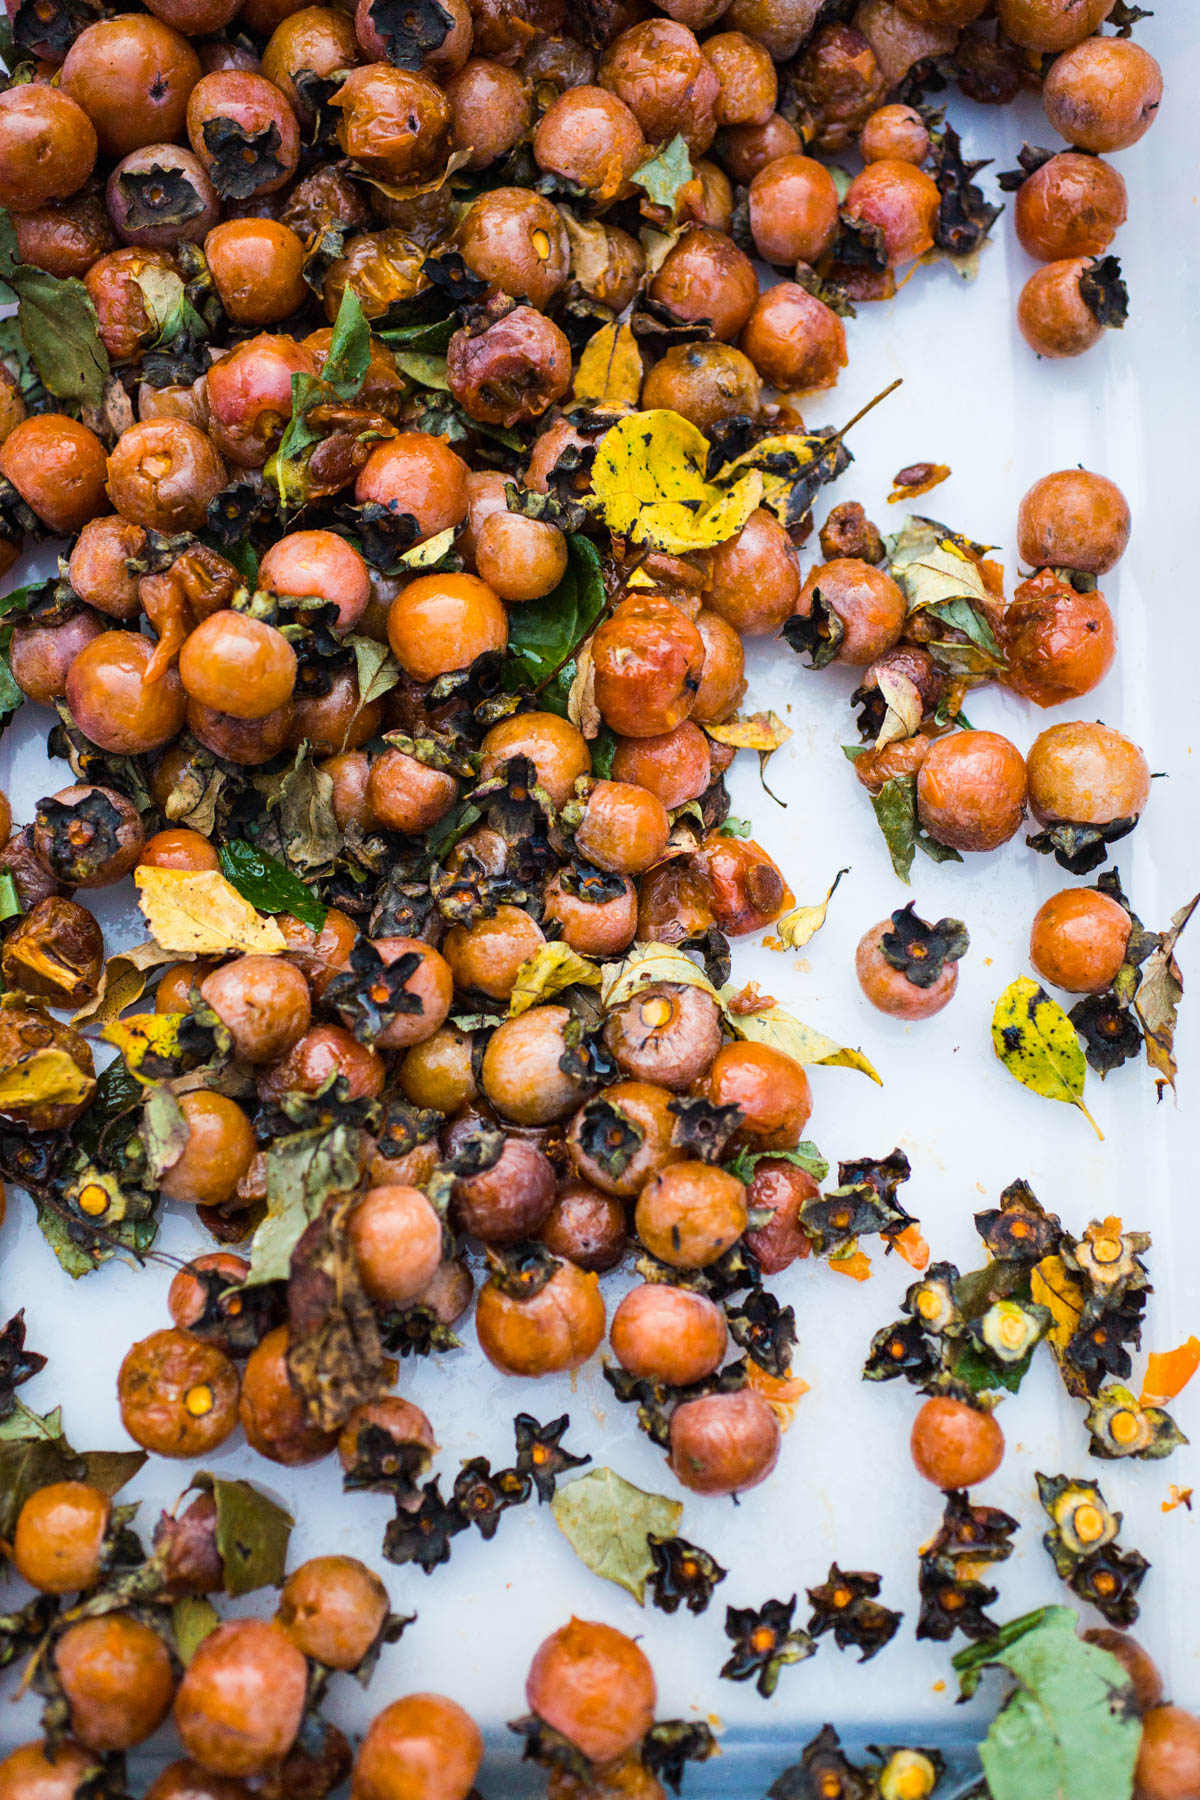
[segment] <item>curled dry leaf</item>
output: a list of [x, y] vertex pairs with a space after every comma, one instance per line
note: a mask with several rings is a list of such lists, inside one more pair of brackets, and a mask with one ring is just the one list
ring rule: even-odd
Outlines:
[[223, 875], [215, 871], [194, 872], [142, 866], [134, 871], [140, 907], [158, 946], [173, 953], [194, 956], [220, 955], [231, 951], [260, 954], [278, 954], [286, 948], [285, 938], [273, 919], [263, 918]]
[[572, 985], [600, 986], [602, 977], [599, 965], [575, 952], [563, 941], [552, 941], [544, 944], [519, 967], [509, 1003], [509, 1016], [516, 1016]]
[[774, 941], [770, 942], [772, 948], [797, 950], [808, 944], [825, 923], [828, 905], [842, 878], [850, 870], [841, 868], [837, 873], [822, 902], [813, 906], [802, 906], [793, 909], [776, 920], [773, 927]]
[[647, 1537], [670, 1538], [677, 1536], [684, 1512], [681, 1502], [641, 1490], [608, 1467], [600, 1467], [558, 1489], [551, 1504], [554, 1520], [579, 1558], [594, 1573], [622, 1587], [643, 1605], [646, 1585], [655, 1565]]
[[638, 413], [618, 422], [600, 440], [592, 472], [591, 505], [612, 532], [636, 544], [676, 554], [717, 545], [736, 533], [759, 504], [763, 489], [762, 474], [756, 469], [747, 470], [728, 485], [718, 486], [705, 478], [710, 443], [697, 428], [674, 411], [658, 409]]
[[967, 540], [937, 522], [914, 515], [906, 520], [895, 540], [888, 540], [890, 573], [908, 599], [910, 612], [960, 599], [983, 602], [991, 599], [976, 555], [986, 547], [969, 545]]
[[580, 646], [575, 657], [575, 672], [567, 698], [567, 718], [587, 740], [594, 740], [599, 734], [603, 722], [595, 698], [595, 670], [590, 641]]
[[747, 1013], [734, 1012], [728, 1005], [733, 990], [727, 985], [716, 996], [722, 1002], [726, 1024], [736, 1037], [766, 1045], [788, 1056], [803, 1066], [818, 1065], [846, 1067], [862, 1072], [878, 1085], [882, 1085], [882, 1079], [862, 1050], [845, 1047], [797, 1019], [782, 1007], [774, 1005]]
[[1083, 1101], [1087, 1065], [1074, 1028], [1063, 1009], [1030, 977], [1019, 977], [1006, 988], [995, 1005], [992, 1024], [994, 1054], [1019, 1083], [1042, 1097], [1077, 1106], [1099, 1137], [1104, 1136]]
[[1147, 1061], [1154, 1070], [1160, 1095], [1168, 1085], [1173, 1089], [1178, 1066], [1174, 1054], [1174, 1040], [1179, 1004], [1183, 994], [1183, 980], [1174, 952], [1180, 937], [1200, 903], [1199, 894], [1172, 916], [1171, 926], [1145, 963], [1133, 1005], [1143, 1026]]
[[902, 672], [884, 667], [879, 670], [878, 687], [887, 707], [874, 747], [880, 749], [892, 742], [909, 738], [915, 735], [920, 727], [924, 711], [924, 704], [916, 684]]
[[637, 340], [629, 323], [603, 325], [591, 336], [579, 359], [573, 387], [574, 402], [595, 411], [621, 413], [636, 407], [640, 395], [643, 373], [641, 355]]
[[704, 726], [705, 734], [715, 741], [735, 749], [750, 749], [768, 756], [793, 737], [792, 729], [782, 721], [773, 710], [730, 720], [724, 723]]
[[107, 960], [96, 995], [72, 1016], [71, 1022], [76, 1028], [85, 1024], [104, 1026], [112, 1022], [129, 1006], [135, 1003], [145, 991], [148, 976], [155, 970], [189, 958], [181, 957], [177, 952], [165, 950], [152, 939], [114, 955]]

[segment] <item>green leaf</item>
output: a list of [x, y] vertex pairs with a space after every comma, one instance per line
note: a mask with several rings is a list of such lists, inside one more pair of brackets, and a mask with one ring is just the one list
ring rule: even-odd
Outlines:
[[279, 445], [265, 467], [267, 478], [274, 481], [284, 510], [302, 504], [307, 497], [307, 454], [323, 435], [307, 425], [307, 414], [316, 406], [331, 399], [352, 400], [358, 395], [370, 361], [370, 328], [357, 295], [349, 286], [344, 290], [332, 334], [330, 347], [319, 378], [300, 373], [292, 376], [292, 413]]
[[13, 876], [7, 870], [0, 874], [0, 921], [19, 916], [23, 910]]
[[1104, 1137], [1083, 1101], [1087, 1063], [1075, 1029], [1063, 1009], [1030, 977], [1019, 977], [1006, 988], [995, 1005], [992, 1023], [992, 1038], [995, 1055], [1020, 1084], [1042, 1097], [1078, 1107], [1100, 1138]]
[[321, 371], [321, 379], [336, 390], [341, 399], [353, 399], [357, 396], [370, 363], [370, 326], [358, 297], [351, 286], [347, 286], [343, 293], [334, 325], [329, 350]]
[[394, 355], [395, 361], [401, 372], [418, 386], [450, 392], [447, 371], [447, 361], [444, 355], [422, 351], [408, 350], [395, 350]]
[[324, 924], [327, 910], [311, 888], [279, 861], [245, 840], [236, 838], [220, 846], [219, 854], [222, 872], [234, 888], [260, 912], [272, 914], [289, 913], [319, 932]]
[[607, 725], [602, 724], [596, 738], [589, 743], [589, 747], [593, 774], [603, 779], [611, 778], [613, 763], [617, 747], [617, 737]]
[[401, 348], [436, 354], [445, 352], [460, 322], [455, 313], [444, 318], [426, 322], [386, 329], [378, 334], [383, 342], [394, 351]]
[[292, 1252], [299, 1238], [331, 1195], [350, 1191], [359, 1182], [358, 1132], [340, 1123], [329, 1130], [317, 1129], [297, 1133], [274, 1141], [266, 1156], [267, 1214], [257, 1228], [252, 1244], [250, 1273], [245, 1286], [288, 1278]]
[[792, 1150], [782, 1151], [753, 1152], [743, 1149], [723, 1165], [743, 1183], [749, 1183], [759, 1163], [765, 1159], [788, 1162], [800, 1168], [820, 1184], [829, 1173], [829, 1163], [813, 1142], [804, 1140]]
[[1129, 1800], [1140, 1740], [1140, 1720], [1131, 1678], [1114, 1655], [1077, 1637], [1078, 1617], [1069, 1607], [1048, 1607], [1005, 1626], [997, 1636], [971, 1646], [954, 1658], [964, 1698], [975, 1692], [983, 1669], [1000, 1666], [1015, 1676], [1018, 1685], [993, 1722], [980, 1753], [992, 1800]]
[[920, 849], [934, 861], [963, 861], [959, 852], [929, 837], [920, 824], [917, 812], [915, 775], [890, 778], [871, 799], [876, 819], [888, 849], [894, 871], [901, 880], [908, 884], [916, 850]]
[[62, 1431], [61, 1408], [43, 1417], [17, 1400], [13, 1413], [0, 1424], [0, 1543], [11, 1544], [18, 1516], [26, 1500], [41, 1487], [60, 1481], [89, 1481], [111, 1497], [136, 1475], [148, 1459], [145, 1451], [76, 1453]]
[[0, 284], [18, 303], [17, 320], [22, 340], [47, 391], [60, 400], [99, 406], [110, 370], [108, 357], [100, 339], [96, 311], [83, 283], [74, 277], [63, 280], [20, 261], [15, 231], [7, 214], [0, 210]]
[[645, 1583], [655, 1568], [647, 1537], [675, 1538], [684, 1513], [681, 1502], [641, 1490], [607, 1467], [599, 1467], [558, 1489], [550, 1506], [556, 1523], [581, 1561], [594, 1573], [622, 1587], [644, 1606]]
[[695, 178], [687, 142], [678, 132], [655, 155], [636, 170], [631, 178], [634, 184], [641, 187], [654, 203], [675, 211], [680, 190]]
[[379, 699], [397, 685], [400, 678], [399, 666], [387, 645], [362, 636], [352, 635], [346, 641], [354, 651], [359, 695], [358, 710]]
[[285, 1575], [289, 1538], [295, 1522], [291, 1514], [252, 1483], [239, 1479], [222, 1479], [201, 1470], [192, 1486], [212, 1493], [216, 1507], [216, 1542], [224, 1568], [224, 1591], [234, 1597], [267, 1586], [280, 1586]]
[[1001, 1390], [1017, 1393], [1031, 1365], [1035, 1346], [1019, 1362], [1007, 1364], [991, 1360], [970, 1344], [964, 1344], [959, 1349], [954, 1362], [953, 1373], [956, 1380], [965, 1383], [973, 1393]]
[[46, 391], [21, 334], [18, 320], [14, 314], [0, 321], [0, 356], [17, 380], [22, 397], [30, 411], [44, 410], [47, 400]]
[[171, 1611], [171, 1627], [177, 1653], [185, 1668], [189, 1665], [197, 1649], [220, 1623], [220, 1617], [210, 1602], [201, 1595], [185, 1595], [174, 1602]]
[[[547, 679], [566, 655], [585, 638], [606, 606], [606, 597], [599, 551], [582, 533], [568, 536], [568, 567], [560, 583], [546, 597], [512, 608], [509, 617], [510, 634], [503, 682], [510, 691], [527, 685], [535, 687]], [[564, 666], [538, 697], [542, 707], [565, 716], [574, 668], [573, 661]]]

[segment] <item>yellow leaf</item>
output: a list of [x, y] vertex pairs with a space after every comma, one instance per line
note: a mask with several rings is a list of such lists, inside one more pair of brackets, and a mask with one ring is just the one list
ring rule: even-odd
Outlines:
[[84, 1072], [66, 1051], [58, 1048], [48, 1047], [34, 1050], [0, 1072], [0, 1112], [16, 1111], [38, 1103], [73, 1105], [91, 1097], [96, 1085], [94, 1078]]
[[1102, 1140], [1103, 1134], [1082, 1100], [1087, 1068], [1075, 1029], [1061, 1007], [1032, 979], [1020, 976], [1007, 987], [995, 1005], [992, 1024], [994, 1054], [1020, 1084], [1042, 1097], [1077, 1106]]
[[398, 560], [405, 569], [427, 569], [439, 563], [453, 547], [456, 531], [456, 527], [449, 527], [404, 552]]
[[713, 740], [736, 749], [748, 749], [768, 754], [774, 752], [791, 738], [793, 732], [773, 710], [704, 727], [706, 734]]
[[1060, 1257], [1055, 1255], [1043, 1258], [1031, 1271], [1031, 1298], [1035, 1304], [1047, 1307], [1051, 1313], [1053, 1322], [1047, 1334], [1047, 1339], [1058, 1356], [1065, 1352], [1076, 1332], [1083, 1312], [1085, 1296], [1082, 1287], [1066, 1269]]
[[841, 869], [836, 875], [822, 902], [816, 905], [798, 907], [783, 915], [774, 922], [773, 931], [777, 938], [781, 949], [799, 949], [808, 944], [825, 923], [829, 902], [847, 869]]
[[576, 953], [560, 940], [544, 944], [519, 967], [509, 1003], [509, 1016], [516, 1016], [572, 985], [600, 986], [601, 970], [596, 963]]
[[71, 1024], [77, 1028], [85, 1024], [105, 1025], [116, 1019], [125, 1008], [135, 1003], [145, 990], [148, 975], [158, 968], [183, 960], [175, 952], [163, 950], [161, 946], [151, 940], [115, 954], [107, 960], [97, 993], [72, 1017]]
[[702, 969], [681, 951], [659, 943], [637, 943], [621, 962], [603, 965], [601, 1001], [607, 1010], [614, 1010], [643, 987], [660, 982], [697, 986], [717, 1000], [718, 994]]
[[624, 412], [637, 406], [643, 377], [641, 354], [631, 326], [627, 323], [605, 325], [593, 333], [580, 357], [575, 376], [573, 392], [575, 402], [597, 411]]
[[667, 553], [680, 553], [721, 543], [738, 531], [759, 503], [763, 489], [761, 472], [750, 469], [729, 484], [715, 485], [704, 477], [710, 444], [697, 428], [672, 410], [658, 409], [631, 414], [612, 427], [600, 441], [593, 468], [591, 503], [614, 534]]
[[[107, 1023], [100, 1035], [106, 1041], [115, 1045], [120, 1052], [129, 1072], [139, 1080], [150, 1081], [160, 1078], [163, 1065], [156, 1060], [161, 1057], [169, 1064], [180, 1054], [180, 1030], [193, 1016], [189, 1013], [140, 1013]], [[144, 1068], [149, 1060], [151, 1067]]]
[[735, 1035], [747, 1041], [762, 1043], [788, 1056], [803, 1066], [816, 1065], [848, 1067], [864, 1073], [878, 1085], [882, 1085], [881, 1078], [863, 1051], [845, 1047], [805, 1024], [777, 1005], [743, 1015], [730, 1010], [727, 1003], [734, 991], [728, 983], [717, 995], [723, 1005], [726, 1025]]
[[234, 951], [246, 953], [277, 954], [286, 948], [285, 938], [274, 920], [263, 916], [217, 871], [192, 872], [144, 866], [134, 871], [140, 906], [158, 946], [177, 955], [209, 956]]
[[894, 543], [888, 569], [908, 599], [910, 612], [962, 598], [982, 603], [991, 599], [979, 565], [962, 540], [936, 522], [915, 515], [908, 518]]

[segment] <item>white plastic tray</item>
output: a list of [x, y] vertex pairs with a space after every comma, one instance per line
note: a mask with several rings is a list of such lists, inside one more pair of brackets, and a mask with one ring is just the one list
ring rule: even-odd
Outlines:
[[[333, 1716], [354, 1732], [393, 1696], [424, 1687], [447, 1692], [471, 1709], [490, 1738], [482, 1790], [495, 1797], [525, 1790], [503, 1722], [524, 1712], [523, 1676], [538, 1642], [573, 1612], [639, 1634], [658, 1674], [661, 1716], [705, 1717], [723, 1732], [723, 1757], [688, 1774], [686, 1792], [753, 1795], [830, 1719], [851, 1743], [898, 1741], [966, 1745], [986, 1727], [995, 1693], [956, 1709], [948, 1646], [915, 1643], [917, 1552], [940, 1518], [940, 1497], [913, 1472], [906, 1441], [918, 1400], [905, 1384], [864, 1385], [859, 1372], [872, 1332], [895, 1316], [911, 1271], [877, 1255], [873, 1279], [859, 1287], [811, 1261], [772, 1282], [799, 1320], [796, 1371], [810, 1383], [772, 1479], [740, 1502], [686, 1498], [683, 1530], [730, 1570], [703, 1618], [645, 1610], [579, 1565], [543, 1507], [507, 1514], [493, 1543], [467, 1534], [433, 1576], [381, 1564], [384, 1499], [343, 1495], [334, 1462], [292, 1473], [254, 1458], [238, 1437], [211, 1465], [271, 1487], [297, 1514], [292, 1557], [343, 1550], [382, 1568], [397, 1607], [420, 1619], [382, 1659], [368, 1694], [346, 1679], [335, 1687]], [[893, 471], [920, 459], [948, 461], [954, 476], [918, 506], [1002, 550], [1012, 578], [1017, 500], [1036, 475], [1080, 461], [1117, 479], [1133, 505], [1133, 545], [1105, 589], [1117, 620], [1120, 646], [1112, 675], [1085, 703], [1043, 714], [996, 690], [970, 701], [972, 722], [1005, 731], [1023, 749], [1051, 719], [1099, 716], [1135, 737], [1160, 772], [1143, 824], [1115, 857], [1142, 918], [1156, 927], [1200, 885], [1200, 784], [1192, 754], [1200, 628], [1194, 595], [1196, 350], [1200, 277], [1194, 96], [1200, 86], [1200, 26], [1169, 3], [1137, 35], [1164, 63], [1167, 95], [1153, 132], [1118, 162], [1128, 184], [1130, 220], [1116, 241], [1131, 291], [1131, 323], [1073, 364], [1037, 363], [1015, 332], [1015, 295], [1031, 269], [1005, 215], [970, 289], [947, 269], [921, 270], [892, 304], [862, 307], [848, 327], [850, 363], [836, 392], [813, 401], [809, 423], [843, 420], [899, 374], [905, 386], [852, 437], [856, 462], [826, 499], [859, 498], [886, 530], [903, 509], [884, 505]], [[1029, 1096], [993, 1060], [988, 1026], [995, 996], [1027, 966], [1028, 925], [1038, 904], [1069, 878], [1018, 839], [999, 854], [938, 867], [918, 856], [912, 891], [923, 917], [962, 916], [973, 938], [954, 1004], [933, 1022], [907, 1028], [876, 1015], [856, 988], [852, 951], [863, 929], [909, 898], [893, 875], [866, 801], [838, 747], [851, 740], [847, 674], [806, 672], [788, 650], [768, 645], [751, 656], [751, 701], [780, 710], [796, 732], [769, 772], [786, 812], [760, 791], [752, 757], [732, 777], [733, 812], [749, 817], [804, 902], [822, 896], [837, 868], [850, 864], [823, 931], [802, 956], [739, 944], [734, 968], [814, 1024], [869, 1051], [885, 1080], [881, 1091], [847, 1070], [814, 1070], [811, 1133], [831, 1161], [904, 1147], [915, 1172], [903, 1195], [938, 1257], [972, 1268], [983, 1258], [971, 1217], [1020, 1174], [1074, 1231], [1111, 1211], [1154, 1234], [1146, 1348], [1168, 1349], [1200, 1324], [1200, 1219], [1194, 1206], [1200, 995], [1182, 1013], [1180, 1102], [1159, 1104], [1140, 1065], [1087, 1085], [1102, 1144], [1077, 1111]], [[1081, 1408], [1067, 1399], [1044, 1353], [1018, 1397], [1002, 1407], [1008, 1455], [980, 1496], [1022, 1520], [1014, 1557], [998, 1570], [997, 1619], [1067, 1596], [1043, 1549], [1033, 1470], [1092, 1474], [1125, 1518], [1121, 1538], [1151, 1558], [1137, 1633], [1159, 1661], [1175, 1699], [1200, 1706], [1200, 1514], [1160, 1511], [1170, 1483], [1200, 1486], [1200, 1458], [1185, 1448], [1164, 1464], [1090, 1462]], [[21, 1395], [41, 1410], [61, 1402], [69, 1435], [83, 1447], [124, 1445], [114, 1375], [129, 1343], [166, 1323], [167, 1270], [113, 1265], [73, 1285], [59, 1269], [18, 1195], [0, 1237], [1, 1318], [21, 1304], [48, 1367]], [[400, 1384], [435, 1421], [444, 1488], [466, 1456], [511, 1459], [513, 1413], [571, 1414], [570, 1444], [650, 1490], [680, 1493], [664, 1462], [592, 1366], [572, 1380], [522, 1382], [499, 1377], [477, 1352], [469, 1326], [463, 1351], [403, 1367]], [[824, 1579], [831, 1559], [884, 1574], [882, 1600], [907, 1614], [899, 1637], [867, 1666], [823, 1640], [818, 1656], [784, 1672], [774, 1699], [722, 1680], [724, 1607], [788, 1596]], [[67, 776], [40, 751], [48, 718], [31, 710], [0, 744], [0, 779], [19, 821]], [[1053, 142], [1037, 104], [990, 112], [950, 95], [967, 152], [1012, 168], [1022, 140]], [[145, 1531], [189, 1481], [193, 1465], [154, 1459], [134, 1485]], [[209, 1244], [184, 1211], [167, 1206], [160, 1246], [186, 1256]], [[0, 1745], [35, 1734], [35, 1706], [26, 1701], [0, 1716]], [[112, 941], [135, 924], [127, 900], [97, 905]], [[1200, 1440], [1200, 1383], [1174, 1410]], [[1181, 949], [1184, 973], [1200, 970], [1200, 934]], [[608, 1277], [610, 1312], [627, 1282]]]

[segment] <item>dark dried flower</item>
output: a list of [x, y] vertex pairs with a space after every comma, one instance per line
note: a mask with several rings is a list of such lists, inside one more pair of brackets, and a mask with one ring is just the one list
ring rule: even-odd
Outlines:
[[737, 1345], [746, 1351], [755, 1363], [772, 1375], [782, 1378], [788, 1374], [796, 1338], [794, 1309], [790, 1306], [782, 1307], [770, 1291], [762, 1287], [753, 1289], [738, 1306], [725, 1308], [729, 1334]]
[[997, 1562], [1007, 1560], [1012, 1553], [1011, 1539], [1018, 1528], [1018, 1522], [999, 1508], [971, 1504], [966, 1490], [953, 1490], [948, 1493], [939, 1531], [925, 1551], [926, 1558], [954, 1560], [961, 1557], [973, 1562]]
[[325, 1002], [362, 1043], [373, 1043], [388, 1025], [400, 1017], [419, 1014], [424, 1010], [420, 995], [407, 989], [407, 984], [421, 967], [421, 956], [416, 952], [405, 952], [387, 963], [368, 937], [359, 935], [350, 954], [348, 969], [334, 977], [325, 991]]
[[733, 1653], [721, 1668], [720, 1677], [734, 1681], [755, 1680], [758, 1693], [767, 1699], [775, 1692], [783, 1666], [807, 1659], [818, 1648], [808, 1633], [792, 1625], [797, 1600], [794, 1594], [788, 1603], [770, 1599], [757, 1609], [726, 1608], [725, 1634], [735, 1645]]
[[915, 1637], [946, 1642], [958, 1631], [973, 1639], [991, 1635], [997, 1629], [983, 1610], [998, 1598], [997, 1590], [975, 1579], [958, 1577], [953, 1567], [933, 1560], [927, 1555], [921, 1559], [918, 1584], [921, 1602]]
[[0, 1332], [0, 1420], [9, 1418], [15, 1409], [15, 1389], [27, 1382], [45, 1366], [46, 1357], [25, 1348], [26, 1327], [22, 1308], [7, 1323]]
[[414, 1562], [428, 1575], [439, 1565], [449, 1562], [451, 1539], [469, 1528], [469, 1521], [453, 1502], [447, 1503], [441, 1495], [437, 1477], [423, 1487], [420, 1507], [411, 1511], [400, 1509], [386, 1528], [383, 1543], [383, 1555], [390, 1562], [401, 1565]]
[[954, 256], [969, 255], [981, 249], [1002, 208], [986, 201], [974, 178], [991, 160], [963, 161], [960, 136], [947, 122], [933, 135], [934, 153], [933, 175], [941, 197], [934, 235], [935, 246]]
[[462, 1348], [461, 1341], [449, 1326], [444, 1325], [430, 1307], [418, 1303], [378, 1315], [380, 1338], [384, 1349], [390, 1354], [402, 1356], [417, 1355], [425, 1356], [435, 1351], [441, 1352]]
[[717, 1106], [702, 1098], [671, 1100], [668, 1109], [675, 1117], [671, 1138], [672, 1145], [686, 1150], [689, 1156], [708, 1162], [718, 1162], [724, 1153], [730, 1139], [741, 1124], [744, 1114], [737, 1104]]
[[514, 1468], [492, 1472], [487, 1458], [475, 1458], [464, 1462], [454, 1484], [451, 1503], [457, 1507], [465, 1519], [477, 1526], [486, 1541], [494, 1537], [502, 1512], [529, 1499], [533, 1486], [531, 1476]]
[[802, 1753], [800, 1762], [783, 1771], [768, 1790], [768, 1800], [871, 1800], [874, 1790], [866, 1774], [847, 1759], [842, 1751], [838, 1733], [827, 1723]]
[[1135, 816], [1120, 819], [1105, 825], [1095, 825], [1063, 822], [1026, 837], [1026, 844], [1040, 854], [1052, 854], [1060, 867], [1075, 875], [1085, 875], [1097, 868], [1107, 859], [1109, 845], [1127, 836], [1139, 822]]
[[544, 1425], [527, 1413], [519, 1413], [514, 1420], [517, 1472], [530, 1475], [541, 1503], [550, 1501], [554, 1496], [558, 1476], [570, 1470], [582, 1467], [591, 1462], [590, 1455], [576, 1456], [564, 1448], [561, 1441], [570, 1425], [570, 1414], [564, 1414]]
[[1143, 1034], [1134, 1010], [1123, 1002], [1112, 989], [1104, 993], [1087, 996], [1070, 1009], [1068, 1017], [1083, 1040], [1087, 1064], [1104, 1079], [1108, 1073], [1137, 1057], [1141, 1049]]
[[838, 1649], [857, 1648], [862, 1652], [860, 1662], [869, 1660], [890, 1641], [898, 1629], [903, 1615], [877, 1603], [882, 1579], [873, 1572], [856, 1571], [844, 1572], [833, 1562], [825, 1583], [806, 1591], [813, 1610], [807, 1630], [815, 1637], [832, 1630]]
[[521, 1761], [532, 1761], [551, 1771], [560, 1771], [590, 1785], [594, 1774], [593, 1767], [588, 1758], [567, 1738], [535, 1714], [531, 1714], [507, 1723], [507, 1729], [525, 1739]]
[[492, 1279], [505, 1294], [517, 1300], [532, 1298], [546, 1286], [561, 1264], [541, 1242], [526, 1242], [500, 1248], [488, 1247], [486, 1254]]
[[612, 1180], [618, 1180], [642, 1146], [645, 1134], [642, 1126], [615, 1102], [601, 1095], [586, 1102], [579, 1112], [577, 1126], [580, 1148]]
[[926, 1335], [920, 1319], [904, 1319], [875, 1332], [863, 1371], [864, 1380], [883, 1381], [903, 1376], [917, 1386], [938, 1368], [941, 1358], [939, 1346]]
[[272, 120], [259, 132], [248, 131], [232, 117], [220, 116], [204, 120], [202, 131], [213, 186], [224, 199], [245, 200], [287, 174], [287, 169], [275, 154], [281, 143], [279, 126]]
[[1057, 1251], [1063, 1236], [1061, 1221], [1042, 1207], [1025, 1181], [1018, 1178], [1003, 1191], [999, 1209], [977, 1213], [974, 1220], [976, 1228], [986, 1247], [995, 1258], [1033, 1264]]
[[1140, 1610], [1136, 1595], [1151, 1565], [1136, 1549], [1125, 1550], [1114, 1544], [1080, 1560], [1075, 1565], [1066, 1583], [1072, 1592], [1095, 1607], [1110, 1625], [1127, 1630], [1136, 1622]]
[[375, 1423], [364, 1422], [359, 1425], [355, 1439], [354, 1458], [344, 1476], [344, 1488], [348, 1491], [367, 1491], [390, 1493], [398, 1502], [409, 1503], [417, 1497], [419, 1490], [417, 1484], [428, 1471], [431, 1461], [431, 1453], [426, 1445], [414, 1439], [401, 1439], [385, 1427]]
[[684, 1602], [690, 1612], [698, 1615], [707, 1609], [716, 1585], [724, 1579], [727, 1573], [708, 1552], [682, 1538], [664, 1538], [649, 1533], [647, 1540], [655, 1568], [647, 1583], [654, 1605], [666, 1613], [675, 1613]]
[[118, 855], [121, 847], [118, 834], [124, 821], [121, 813], [102, 791], [92, 791], [72, 801], [61, 801], [49, 796], [38, 801], [35, 817], [39, 843], [38, 854], [52, 874], [66, 886], [85, 884]]
[[946, 964], [959, 961], [969, 948], [969, 935], [961, 921], [944, 918], [931, 925], [916, 915], [915, 902], [911, 902], [891, 914], [892, 930], [884, 933], [880, 941], [881, 954], [891, 967], [903, 973], [908, 981], [920, 989], [930, 988], [937, 982]]
[[813, 588], [810, 611], [807, 616], [793, 615], [783, 625], [781, 634], [788, 647], [797, 654], [808, 657], [807, 667], [817, 671], [833, 662], [845, 633], [845, 628], [836, 612], [825, 600], [819, 588]]
[[717, 1744], [712, 1729], [703, 1721], [670, 1720], [655, 1722], [645, 1735], [640, 1746], [639, 1755], [643, 1767], [674, 1793], [679, 1794], [687, 1763], [706, 1761], [717, 1753]]

